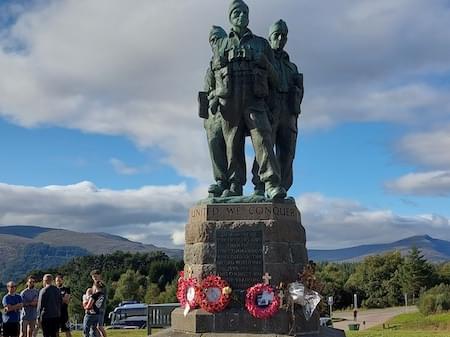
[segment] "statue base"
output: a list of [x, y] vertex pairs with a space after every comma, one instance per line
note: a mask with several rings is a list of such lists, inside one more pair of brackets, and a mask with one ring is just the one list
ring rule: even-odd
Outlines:
[[212, 274], [217, 275], [229, 283], [233, 291], [231, 304], [224, 311], [213, 314], [200, 309], [192, 310], [185, 317], [181, 308], [173, 311], [171, 317], [172, 327], [156, 336], [247, 336], [260, 335], [273, 336], [326, 336], [320, 326], [318, 310], [314, 311], [310, 318], [306, 319], [302, 308], [296, 305], [294, 310], [283, 305], [273, 317], [265, 320], [253, 318], [244, 306], [246, 290], [258, 283], [262, 283], [264, 274], [274, 288], [282, 284], [286, 285], [297, 280], [308, 261], [306, 246], [305, 231], [301, 223], [300, 213], [292, 200], [275, 200], [261, 202], [243, 203], [202, 203], [190, 209], [189, 221], [185, 228], [185, 249], [184, 253], [185, 269], [185, 277], [194, 277], [200, 280]]
[[171, 316], [172, 322], [172, 329], [175, 331], [181, 331], [191, 333], [205, 333], [209, 332], [226, 333], [252, 333], [259, 334], [263, 333], [270, 334], [277, 334], [294, 335], [307, 332], [318, 334], [319, 330], [319, 315], [316, 310], [310, 320], [306, 320], [300, 309], [293, 313], [281, 308], [273, 317], [264, 320], [255, 318], [244, 308], [232, 308], [213, 314], [200, 309], [193, 310], [185, 317], [181, 308], [175, 309]]

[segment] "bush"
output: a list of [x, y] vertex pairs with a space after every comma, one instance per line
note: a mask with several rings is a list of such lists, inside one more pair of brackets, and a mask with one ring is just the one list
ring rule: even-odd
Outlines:
[[419, 303], [419, 308], [420, 312], [426, 315], [445, 312], [450, 310], [450, 285], [446, 284], [442, 284], [432, 288], [425, 292], [420, 296]]

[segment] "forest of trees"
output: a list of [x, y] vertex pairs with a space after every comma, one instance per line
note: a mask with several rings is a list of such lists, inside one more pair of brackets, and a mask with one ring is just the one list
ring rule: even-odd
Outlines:
[[380, 308], [405, 304], [405, 294], [407, 295], [409, 304], [416, 304], [419, 295], [424, 291], [440, 284], [450, 284], [450, 262], [439, 264], [432, 264], [427, 261], [418, 248], [412, 248], [407, 256], [402, 257], [399, 252], [393, 252], [380, 255], [370, 256], [358, 263], [318, 263], [316, 271], [317, 276], [324, 286], [322, 293], [323, 297], [334, 296], [334, 307], [338, 309], [350, 308], [353, 303], [353, 294], [357, 294], [359, 306], [371, 308]]
[[[39, 270], [31, 273], [39, 282], [45, 273], [62, 274], [65, 280], [65, 285], [71, 288], [72, 299], [69, 308], [69, 313], [72, 320], [81, 321], [84, 315], [84, 311], [81, 305], [81, 299], [87, 288], [92, 286], [91, 271], [97, 269], [101, 271], [103, 279], [106, 283], [108, 300], [106, 313], [112, 311], [117, 304], [126, 300], [136, 300], [148, 303], [176, 302], [176, 284], [178, 271], [183, 268], [183, 262], [170, 259], [163, 252], [141, 253], [126, 253], [118, 251], [108, 255], [95, 255], [78, 257], [60, 267], [50, 270]], [[25, 277], [18, 285], [18, 292], [25, 288]]]
[[[316, 276], [322, 285], [321, 295], [325, 298], [334, 296], [334, 309], [352, 308], [354, 294], [358, 295], [358, 307], [379, 308], [405, 304], [405, 293], [410, 305], [416, 304], [420, 295], [424, 294], [421, 304], [425, 312], [444, 310], [450, 305], [448, 300], [441, 298], [450, 294], [450, 262], [439, 264], [430, 264], [418, 249], [413, 248], [407, 256], [402, 257], [399, 252], [395, 252], [367, 257], [360, 263], [318, 263], [316, 267]], [[120, 251], [109, 255], [99, 255], [78, 257], [60, 267], [50, 270], [43, 270], [32, 272], [39, 281], [45, 273], [61, 273], [65, 278], [65, 284], [71, 288], [72, 300], [69, 308], [71, 319], [80, 321], [84, 313], [81, 306], [81, 298], [86, 289], [92, 285], [90, 271], [97, 269], [101, 271], [107, 286], [108, 298], [107, 314], [119, 303], [126, 300], [136, 300], [147, 303], [159, 303], [176, 302], [177, 274], [183, 267], [183, 262], [170, 259], [163, 253], [125, 253]], [[19, 284], [18, 292], [25, 287], [25, 277]], [[328, 310], [326, 304], [321, 304], [324, 314]]]

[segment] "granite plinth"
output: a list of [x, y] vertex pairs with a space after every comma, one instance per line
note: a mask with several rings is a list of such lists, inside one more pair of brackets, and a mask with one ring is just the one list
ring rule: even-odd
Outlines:
[[260, 320], [251, 316], [244, 307], [246, 289], [262, 281], [262, 276], [268, 272], [271, 277], [270, 283], [276, 287], [281, 283], [288, 284], [298, 279], [298, 273], [302, 272], [308, 261], [306, 246], [305, 231], [301, 223], [301, 216], [295, 204], [291, 202], [274, 202], [211, 204], [200, 204], [190, 209], [189, 221], [185, 228], [185, 274], [200, 280], [211, 274], [219, 275], [228, 282], [233, 290], [233, 299], [229, 307], [221, 313], [212, 314], [199, 309], [191, 311], [185, 318], [182, 309], [176, 309], [172, 314], [172, 325], [171, 329], [173, 336], [201, 336], [248, 336], [252, 334], [272, 336], [303, 335], [319, 336], [319, 315], [316, 311], [310, 319], [306, 320], [301, 310], [296, 310], [294, 314], [283, 308], [272, 318], [265, 320]]
[[264, 203], [226, 204], [207, 204], [190, 208], [189, 221], [185, 229], [185, 272], [199, 279], [211, 274], [217, 274], [230, 282], [233, 289], [240, 290], [245, 290], [256, 283], [261, 282], [261, 276], [267, 272], [272, 276], [271, 283], [277, 285], [281, 282], [288, 283], [296, 280], [298, 275], [302, 271], [308, 260], [307, 256], [305, 231], [301, 223], [301, 216], [295, 204], [285, 203], [268, 202]]
[[295, 317], [287, 310], [281, 309], [271, 318], [264, 320], [255, 318], [248, 313], [243, 307], [239, 308], [230, 308], [222, 312], [212, 314], [200, 309], [193, 310], [185, 317], [181, 308], [173, 310], [171, 318], [172, 326], [173, 331], [179, 331], [191, 333], [221, 332], [248, 333], [255, 333], [296, 334], [308, 332], [317, 334], [320, 328], [319, 323], [319, 313], [316, 311], [310, 319], [306, 320], [302, 312], [295, 312]]

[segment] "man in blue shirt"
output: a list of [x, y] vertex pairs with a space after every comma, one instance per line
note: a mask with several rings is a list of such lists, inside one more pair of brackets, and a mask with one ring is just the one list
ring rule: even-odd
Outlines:
[[11, 281], [7, 283], [7, 287], [8, 293], [4, 296], [2, 300], [3, 310], [3, 329], [4, 327], [3, 336], [6, 337], [19, 337], [19, 330], [20, 312], [22, 308], [22, 299], [20, 295], [16, 294], [16, 287], [15, 282]]

